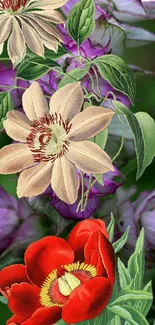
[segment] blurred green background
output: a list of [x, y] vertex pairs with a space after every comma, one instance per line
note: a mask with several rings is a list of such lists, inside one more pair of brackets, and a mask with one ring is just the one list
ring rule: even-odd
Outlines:
[[[136, 104], [133, 108], [133, 112], [144, 111], [148, 113], [155, 119], [155, 73], [154, 76], [148, 75], [137, 75], [137, 89]], [[155, 72], [155, 43], [153, 44], [145, 45], [145, 46], [132, 49], [130, 48], [126, 49], [123, 56], [126, 62], [132, 64], [136, 65], [146, 70], [150, 70]], [[135, 175], [136, 171], [131, 168], [128, 172], [127, 178], [127, 182], [129, 186], [135, 184], [138, 188], [139, 191], [153, 189], [155, 188], [155, 160], [146, 170], [142, 177], [136, 182], [135, 179]], [[7, 306], [1, 303], [0, 304], [0, 325], [5, 325], [7, 320], [11, 315], [10, 311], [9, 311]], [[137, 25], [155, 33], [155, 22], [151, 21], [144, 22], [137, 24]], [[0, 183], [5, 189], [5, 184], [7, 180], [7, 176], [0, 176]], [[13, 193], [14, 184], [15, 180], [12, 175], [12, 182], [10, 182], [10, 193]], [[3, 141], [0, 136], [0, 147], [6, 144], [7, 138], [3, 137]]]

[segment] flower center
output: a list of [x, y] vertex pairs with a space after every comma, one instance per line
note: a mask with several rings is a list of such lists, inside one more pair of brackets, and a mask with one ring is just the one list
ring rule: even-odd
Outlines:
[[67, 135], [70, 130], [71, 126], [68, 119], [64, 121], [60, 114], [55, 113], [55, 114], [49, 115], [45, 114], [43, 117], [38, 120], [34, 120], [31, 131], [27, 138], [27, 143], [33, 154], [34, 162], [39, 162], [43, 161], [45, 162], [49, 161], [53, 162], [56, 159], [62, 157], [68, 149], [69, 145], [69, 141], [67, 141]]
[[27, 2], [27, 0], [1, 0], [0, 3], [0, 9], [7, 10], [9, 9], [9, 11], [12, 10], [10, 11], [15, 12], [24, 7], [25, 7], [25, 6]]
[[72, 291], [81, 284], [80, 280], [72, 274], [67, 272], [65, 272], [65, 276], [64, 274], [61, 278], [58, 279], [58, 286], [61, 294], [63, 294], [65, 296], [69, 296]]
[[40, 297], [40, 301], [42, 305], [46, 307], [59, 306], [63, 306], [63, 305], [68, 299], [73, 290], [77, 288], [80, 285], [86, 282], [97, 275], [96, 269], [94, 266], [83, 263], [78, 262], [68, 265], [66, 265], [62, 266], [55, 270], [50, 273], [45, 280], [41, 288]]

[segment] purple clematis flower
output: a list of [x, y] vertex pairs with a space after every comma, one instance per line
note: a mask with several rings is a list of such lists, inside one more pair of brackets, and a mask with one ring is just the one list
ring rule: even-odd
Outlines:
[[[15, 84], [16, 72], [13, 68], [12, 65], [6, 66], [2, 63], [0, 63], [0, 85], [8, 86], [12, 86]], [[11, 91], [11, 95], [13, 100], [14, 107], [20, 107], [21, 105], [21, 98], [24, 90], [23, 90], [16, 89]], [[19, 84], [22, 88], [23, 87], [27, 88], [29, 83], [23, 80], [19, 80], [21, 81], [18, 81], [18, 86]], [[9, 88], [4, 88], [0, 87], [0, 92], [8, 91]]]
[[[17, 199], [12, 196], [8, 193], [0, 186], [0, 209], [1, 213], [0, 224], [0, 243], [1, 241], [0, 249], [0, 268], [4, 257], [12, 252], [16, 255], [17, 251], [21, 250], [23, 252], [30, 243], [43, 237], [49, 232], [49, 221], [46, 216], [35, 211], [30, 208], [25, 199]], [[48, 224], [48, 226], [45, 225], [46, 221]]]
[[[128, 0], [114, 0], [110, 1], [106, 0], [95, 0], [96, 10], [96, 27], [94, 32], [90, 38], [92, 42], [93, 46], [101, 46], [104, 48], [109, 41], [109, 50], [114, 54], [120, 55], [123, 51], [124, 47], [135, 47], [143, 45], [155, 41], [155, 34], [152, 33], [142, 28], [137, 27], [130, 24], [146, 19], [155, 19], [155, 5], [154, 1]], [[79, 2], [79, 0], [69, 0], [62, 8], [65, 15], [68, 16], [70, 11], [75, 4]]]
[[[81, 198], [81, 187], [80, 185], [79, 192], [79, 196], [77, 200], [74, 204], [70, 205], [62, 201], [57, 197], [55, 193], [48, 188], [44, 193], [51, 197], [51, 203], [54, 208], [60, 213], [60, 215], [67, 219], [77, 220], [81, 220], [86, 219], [92, 216], [92, 215], [96, 210], [99, 204], [99, 199], [110, 194], [114, 194], [116, 192], [117, 188], [121, 186], [123, 184], [122, 177], [122, 176], [115, 166], [115, 170], [114, 172], [110, 172], [103, 174], [102, 179], [103, 177], [104, 186], [101, 185], [97, 182], [91, 187], [88, 198], [88, 202], [85, 210], [81, 212], [81, 210], [77, 211], [77, 207]], [[84, 184], [85, 192], [88, 188], [89, 178], [89, 175], [85, 174], [84, 175]], [[120, 182], [116, 182], [114, 177], [120, 177]], [[92, 181], [93, 182], [95, 178], [93, 176]], [[79, 176], [80, 178], [80, 174], [79, 172]]]
[[[12, 64], [9, 64], [9, 66], [6, 66], [2, 63], [0, 63], [0, 85], [7, 86], [14, 86], [15, 82], [16, 74], [16, 70], [14, 69], [13, 68]], [[24, 89], [20, 89], [16, 88], [18, 89], [14, 89], [10, 92], [13, 102], [15, 108], [21, 107], [22, 103], [22, 97], [24, 90]], [[40, 79], [38, 81], [43, 90], [45, 94], [50, 95], [53, 93], [50, 82], [50, 74], [47, 74]], [[31, 82], [32, 81], [29, 82], [21, 79], [17, 79], [17, 81], [16, 85], [20, 87], [27, 88], [30, 86]], [[0, 87], [0, 92], [8, 91], [9, 88], [6, 88]]]

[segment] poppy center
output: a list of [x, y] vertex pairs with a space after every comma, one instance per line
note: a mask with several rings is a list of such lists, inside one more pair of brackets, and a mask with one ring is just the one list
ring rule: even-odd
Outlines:
[[40, 301], [42, 305], [46, 307], [59, 306], [63, 306], [63, 305], [69, 298], [69, 297], [73, 290], [74, 290], [80, 285], [81, 285], [97, 275], [96, 269], [94, 266], [83, 263], [78, 262], [68, 265], [60, 266], [59, 268], [53, 271], [48, 275], [43, 284], [41, 288], [40, 297]]
[[27, 0], [1, 0], [0, 3], [0, 9], [7, 10], [14, 12], [15, 12], [24, 7], [25, 7], [25, 6], [27, 2]]
[[68, 119], [64, 121], [60, 114], [54, 113], [56, 114], [49, 115], [45, 114], [43, 117], [38, 120], [34, 120], [31, 131], [27, 138], [27, 143], [33, 154], [34, 162], [39, 162], [43, 161], [45, 162], [49, 161], [53, 162], [56, 159], [62, 157], [68, 149], [69, 145], [69, 141], [67, 141], [67, 135], [70, 130], [71, 126]]
[[80, 280], [77, 277], [70, 273], [66, 272], [65, 271], [65, 275], [64, 275], [58, 279], [58, 285], [60, 293], [65, 296], [69, 296], [73, 290], [81, 284]]

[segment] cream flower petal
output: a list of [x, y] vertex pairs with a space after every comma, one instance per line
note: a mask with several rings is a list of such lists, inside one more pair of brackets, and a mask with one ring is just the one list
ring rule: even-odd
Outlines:
[[4, 43], [0, 44], [0, 55], [1, 55], [3, 51]]
[[20, 171], [33, 165], [34, 165], [33, 156], [32, 158], [32, 153], [26, 144], [11, 144], [4, 147], [0, 150], [0, 174], [10, 174], [20, 172]]
[[17, 194], [19, 198], [24, 196], [27, 197], [36, 196], [43, 193], [46, 189], [50, 183], [52, 170], [52, 165], [50, 161], [48, 163], [42, 162], [33, 167], [26, 170], [21, 173], [18, 180], [17, 190]]
[[84, 172], [89, 173], [103, 173], [114, 170], [111, 159], [110, 158], [97, 144], [85, 140], [85, 141], [74, 142], [70, 141], [69, 151], [66, 153], [66, 157], [72, 162], [76, 165], [75, 166]]
[[33, 11], [33, 15], [35, 15], [35, 17], [42, 19], [47, 19], [47, 22], [52, 22], [56, 24], [62, 24], [64, 23], [64, 19], [62, 15], [57, 11], [55, 10], [49, 9], [46, 11]]
[[43, 116], [44, 116], [46, 112], [48, 115], [48, 105], [41, 88], [38, 82], [33, 82], [31, 86], [24, 92], [22, 99], [23, 104], [23, 108], [27, 116], [30, 120], [33, 120], [38, 119]]
[[36, 54], [40, 56], [44, 56], [44, 47], [42, 43], [41, 39], [37, 33], [34, 28], [33, 28], [29, 25], [22, 19], [20, 17], [20, 19], [22, 26], [22, 31], [26, 42], [31, 51]]
[[28, 21], [33, 27], [39, 35], [49, 41], [51, 41], [57, 43], [58, 43], [58, 39], [61, 43], [62, 41], [62, 39], [57, 29], [53, 26], [52, 27], [47, 24], [46, 22], [32, 14], [28, 14], [30, 13], [23, 15], [24, 19]]
[[57, 53], [58, 49], [58, 42], [57, 44], [55, 43], [50, 42], [42, 38], [42, 43], [43, 41], [44, 46], [50, 50], [51, 50]]
[[61, 7], [69, 0], [53, 0], [47, 1], [44, 0], [40, 1], [32, 2], [32, 4], [28, 7], [31, 8], [40, 8], [45, 9], [43, 8], [56, 9]]
[[19, 24], [13, 16], [12, 23], [13, 21], [13, 29], [8, 41], [7, 47], [9, 56], [11, 60], [14, 65], [20, 62], [24, 57], [26, 53], [26, 49], [25, 40], [22, 32], [20, 28]]
[[12, 23], [12, 17], [6, 16], [5, 16], [1, 18], [0, 25], [0, 44], [4, 42], [8, 37], [11, 31]]
[[3, 124], [7, 134], [13, 139], [17, 141], [25, 142], [27, 137], [30, 132], [31, 128], [29, 119], [22, 113], [18, 111], [14, 110], [7, 113], [7, 120], [4, 121]]
[[68, 136], [73, 139], [71, 140], [78, 141], [90, 138], [94, 136], [107, 127], [111, 121], [112, 117], [113, 117], [114, 113], [112, 110], [101, 107], [95, 106], [89, 106], [82, 112], [81, 112], [74, 117], [71, 121], [72, 126]]
[[67, 85], [55, 92], [50, 101], [50, 113], [53, 114], [56, 112], [57, 114], [61, 114], [63, 118], [68, 118], [71, 120], [80, 110], [82, 106], [84, 99], [82, 90], [80, 86], [80, 81], [76, 83]]
[[69, 204], [73, 204], [77, 199], [78, 194], [79, 182], [77, 171], [74, 165], [64, 156], [59, 159], [57, 159], [54, 163], [53, 171], [52, 172], [51, 185], [53, 190], [59, 198], [60, 199], [65, 202]]

